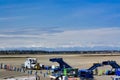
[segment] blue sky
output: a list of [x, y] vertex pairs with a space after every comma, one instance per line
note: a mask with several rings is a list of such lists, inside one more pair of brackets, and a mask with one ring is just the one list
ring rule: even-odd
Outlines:
[[51, 48], [54, 50], [61, 50], [67, 48], [68, 50], [72, 48], [74, 50], [88, 49], [92, 50], [97, 49], [119, 49], [120, 47], [120, 0], [0, 0], [0, 30], [0, 49], [14, 49], [18, 48], [18, 49], [23, 47], [26, 48], [39, 48], [37, 49], [43, 48], [41, 49], [47, 48]]

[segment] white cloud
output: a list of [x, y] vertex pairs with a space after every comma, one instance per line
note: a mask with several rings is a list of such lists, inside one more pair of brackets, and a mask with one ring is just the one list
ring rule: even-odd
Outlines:
[[0, 21], [7, 21], [16, 20], [28, 18], [28, 16], [9, 16], [7, 17], [0, 17]]
[[[54, 32], [56, 33], [50, 32], [48, 33], [47, 31], [39, 32], [39, 30], [32, 29], [28, 30], [29, 31], [25, 33], [22, 33], [14, 34], [11, 32], [17, 32], [15, 31], [11, 31], [10, 35], [9, 33], [8, 35], [7, 31], [2, 33], [1, 31], [0, 36], [0, 48], [10, 48], [23, 47], [27, 47], [27, 48], [31, 47], [35, 47], [52, 48], [61, 48], [78, 47], [84, 47], [82, 48], [88, 47], [92, 48], [98, 46], [115, 47], [120, 47], [120, 28], [100, 28], [98, 29], [85, 29], [79, 30], [81, 29], [75, 30], [67, 30], [60, 32]], [[35, 32], [37, 34], [31, 34]], [[30, 31], [32, 32], [28, 32]]]

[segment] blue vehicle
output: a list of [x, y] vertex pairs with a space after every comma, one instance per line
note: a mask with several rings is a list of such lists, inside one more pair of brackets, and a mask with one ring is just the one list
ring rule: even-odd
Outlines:
[[85, 79], [91, 79], [92, 80], [94, 78], [93, 74], [93, 70], [97, 68], [98, 67], [102, 66], [102, 64], [98, 63], [94, 63], [96, 64], [92, 64], [94, 65], [88, 69], [83, 69], [78, 71], [79, 75], [80, 78]]
[[113, 68], [111, 70], [107, 71], [106, 75], [116, 75], [117, 74], [118, 76], [118, 73], [120, 77], [120, 70], [119, 72], [120, 66], [115, 62], [117, 61], [105, 61], [101, 63], [104, 65], [109, 65]]
[[[86, 79], [91, 79], [92, 80], [94, 77], [93, 70], [94, 70], [98, 67], [100, 67], [105, 65], [109, 65], [113, 68], [105, 74], [108, 75], [115, 75], [120, 76], [120, 66], [115, 62], [117, 61], [104, 61], [101, 63], [97, 63], [93, 64], [93, 66], [88, 69], [83, 69], [78, 71], [79, 75], [79, 77], [83, 79], [83, 80]], [[111, 70], [113, 70], [114, 68], [114, 71]]]
[[50, 58], [52, 59], [48, 59], [52, 62], [57, 62], [59, 65], [60, 66], [54, 69], [56, 71], [61, 71], [65, 68], [73, 68], [65, 62], [64, 62], [62, 58]]

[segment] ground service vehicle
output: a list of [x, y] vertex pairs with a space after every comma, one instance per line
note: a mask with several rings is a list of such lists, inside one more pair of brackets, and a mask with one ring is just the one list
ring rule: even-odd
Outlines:
[[37, 64], [37, 59], [35, 58], [27, 58], [25, 62], [24, 63], [24, 68], [29, 69], [40, 69], [40, 66], [38, 62]]
[[52, 62], [57, 62], [59, 65], [59, 67], [55, 68], [54, 71], [61, 71], [65, 68], [73, 68], [65, 62], [64, 62], [62, 58], [52, 58], [48, 60]]
[[[120, 76], [120, 66], [115, 62], [117, 61], [104, 61], [101, 63], [97, 63], [93, 64], [93, 66], [88, 69], [83, 69], [78, 71], [79, 75], [79, 77], [83, 79], [83, 80], [86, 79], [91, 79], [92, 80], [94, 78], [93, 75], [93, 69], [94, 71], [97, 67], [106, 66], [104, 65], [109, 65], [113, 68], [112, 69], [106, 73], [106, 75], [115, 75]], [[113, 69], [114, 69], [114, 71], [112, 70]]]

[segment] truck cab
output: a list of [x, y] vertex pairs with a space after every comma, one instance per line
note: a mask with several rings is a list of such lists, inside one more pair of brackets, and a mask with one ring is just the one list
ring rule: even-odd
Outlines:
[[35, 58], [27, 58], [24, 64], [24, 67], [29, 69], [33, 69], [37, 63], [37, 59]]

